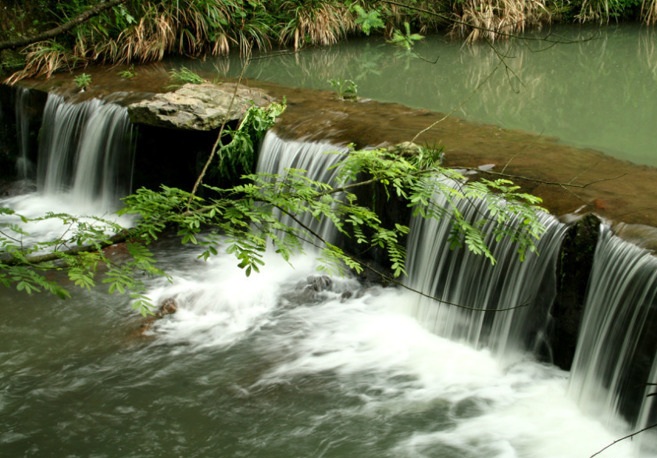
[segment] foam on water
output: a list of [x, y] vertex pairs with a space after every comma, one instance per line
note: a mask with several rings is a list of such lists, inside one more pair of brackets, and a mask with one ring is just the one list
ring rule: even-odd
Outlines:
[[[37, 192], [4, 199], [0, 199], [0, 207], [9, 207], [18, 214], [28, 218], [41, 218], [50, 213], [74, 215], [82, 220], [99, 227], [103, 224], [97, 219], [99, 218], [116, 223], [124, 227], [130, 227], [134, 221], [132, 217], [124, 216], [120, 217], [109, 211], [98, 201], [91, 201], [84, 203], [74, 200], [70, 194], [64, 193], [45, 195]], [[29, 244], [36, 241], [53, 240], [70, 236], [75, 225], [63, 224], [61, 219], [51, 218], [26, 223], [22, 223], [15, 215], [1, 215], [0, 220], [0, 225], [18, 223], [28, 235], [23, 236], [23, 242]], [[108, 228], [108, 233], [114, 233], [114, 231]]]
[[230, 345], [273, 320], [271, 314], [277, 307], [285, 302], [284, 291], [292, 291], [309, 276], [316, 274], [317, 262], [315, 256], [295, 256], [288, 263], [275, 254], [266, 253], [265, 264], [258, 273], [247, 277], [233, 256], [225, 255], [212, 258], [194, 268], [194, 260], [189, 258], [181, 262], [185, 268], [176, 274], [173, 284], [162, 285], [152, 290], [150, 296], [155, 305], [168, 298], [174, 299], [179, 310], [168, 319], [159, 321], [153, 329], [166, 343], [187, 342], [198, 348]]
[[[498, 457], [575, 458], [588, 457], [624, 434], [621, 430], [609, 430], [595, 419], [585, 416], [567, 395], [567, 373], [527, 357], [508, 366], [486, 351], [431, 334], [410, 315], [416, 299], [412, 293], [392, 288], [359, 289], [352, 279], [346, 281], [314, 302], [298, 302], [285, 300], [297, 290], [301, 280], [315, 272], [316, 260], [313, 256], [298, 256], [289, 264], [268, 255], [263, 272], [247, 278], [231, 257], [221, 257], [176, 279], [172, 285], [155, 288], [151, 295], [156, 300], [174, 296], [180, 305], [178, 313], [159, 321], [152, 331], [159, 343], [174, 344], [175, 351], [197, 351], [212, 346], [230, 346], [246, 338], [253, 341], [261, 359], [268, 361], [268, 367], [252, 385], [241, 388], [246, 395], [302, 383], [309, 378], [323, 380], [338, 399], [334, 410], [308, 418], [309, 428], [296, 434], [314, 434], [339, 417], [402, 423], [418, 414], [435, 420], [398, 437], [382, 456], [407, 457]], [[639, 457], [631, 442], [625, 440], [599, 456]], [[353, 291], [351, 298], [341, 294], [345, 290]], [[327, 442], [325, 451], [337, 444]]]

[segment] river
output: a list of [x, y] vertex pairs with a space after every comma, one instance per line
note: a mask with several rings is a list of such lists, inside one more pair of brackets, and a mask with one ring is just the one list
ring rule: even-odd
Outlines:
[[[306, 49], [296, 53], [283, 53], [276, 57], [256, 55], [244, 72], [245, 77], [293, 86], [332, 90], [330, 80], [355, 82], [360, 97], [438, 111], [471, 121], [522, 130], [556, 138], [569, 145], [592, 148], [638, 164], [657, 165], [657, 141], [654, 134], [657, 123], [657, 39], [653, 30], [644, 27], [625, 24], [605, 27], [556, 27], [552, 30], [529, 35], [531, 41], [515, 40], [470, 46], [438, 36], [431, 36], [417, 43], [411, 53], [376, 39], [354, 40], [327, 48]], [[242, 70], [238, 59], [233, 59], [228, 66], [223, 59], [195, 65], [199, 71], [218, 71], [236, 78]]]
[[[194, 250], [165, 239], [155, 248], [163, 267], [172, 274], [173, 282], [149, 278], [149, 294], [155, 302], [175, 297], [178, 312], [149, 323], [132, 310], [128, 298], [98, 289], [76, 292], [70, 301], [4, 290], [0, 298], [0, 451], [1, 457], [280, 457], [587, 458], [633, 429], [598, 399], [588, 399], [584, 409], [569, 387], [572, 375], [515, 348], [512, 355], [499, 355], [488, 346], [430, 333], [417, 314], [418, 296], [402, 289], [361, 284], [353, 278], [333, 276], [317, 285], [317, 256], [311, 251], [285, 262], [269, 252], [262, 272], [247, 278], [231, 256], [223, 254], [203, 263]], [[510, 69], [501, 66], [497, 54], [482, 45], [471, 49], [437, 37], [418, 44], [416, 52], [434, 63], [424, 61], [377, 41], [357, 42], [253, 61], [247, 75], [281, 83], [329, 89], [328, 79], [354, 79], [360, 96], [454, 113], [467, 119], [556, 136], [564, 142], [595, 147], [637, 162], [653, 164], [656, 86], [646, 53], [645, 30], [609, 27], [589, 41], [557, 45], [538, 52], [525, 44], [498, 47]], [[80, 201], [75, 179], [66, 192], [28, 194], [1, 202], [25, 213], [56, 209], [107, 214], [106, 204]], [[598, 457], [653, 457], [657, 441], [650, 431], [633, 440], [620, 441]], [[549, 269], [539, 262], [540, 270], [518, 273], [501, 308], [527, 296], [523, 286], [539, 282]], [[205, 73], [225, 74], [226, 60], [195, 64]], [[587, 393], [599, 380], [578, 382], [577, 389]], [[291, 141], [282, 148], [314, 149]], [[491, 281], [504, 283], [505, 273], [498, 270]]]

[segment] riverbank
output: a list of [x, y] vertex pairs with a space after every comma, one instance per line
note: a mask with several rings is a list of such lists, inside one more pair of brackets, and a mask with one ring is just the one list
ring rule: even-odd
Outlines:
[[144, 0], [114, 0], [102, 3], [92, 0], [70, 3], [41, 0], [31, 6], [7, 1], [3, 13], [5, 19], [0, 26], [0, 70], [12, 74], [7, 81], [15, 82], [26, 77], [50, 75], [56, 72], [101, 63], [112, 65], [120, 63], [131, 64], [159, 61], [175, 55], [201, 57], [235, 54], [246, 55], [255, 50], [266, 51], [282, 48], [297, 50], [308, 47], [333, 45], [353, 36], [380, 35], [403, 49], [410, 49], [427, 34], [450, 34], [467, 42], [504, 40], [557, 23], [588, 23], [601, 24], [630, 20], [653, 26], [657, 20], [657, 0], [644, 0], [639, 3], [628, 0], [614, 2], [581, 0], [566, 3], [556, 0], [505, 0], [497, 3], [490, 0], [462, 1], [451, 0], [410, 2], [386, 0], [362, 0], [354, 2], [305, 0], [301, 1], [236, 2], [223, 0], [160, 2]]

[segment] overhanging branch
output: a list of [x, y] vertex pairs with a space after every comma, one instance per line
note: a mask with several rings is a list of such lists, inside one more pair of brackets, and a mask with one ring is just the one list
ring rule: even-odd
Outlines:
[[109, 0], [98, 4], [75, 17], [69, 21], [57, 27], [48, 30], [33, 36], [0, 42], [0, 51], [7, 49], [14, 49], [23, 47], [35, 43], [53, 38], [68, 31], [85, 22], [104, 11], [126, 2], [128, 0]]
[[31, 266], [59, 260], [63, 254], [68, 255], [76, 255], [82, 253], [97, 251], [122, 242], [127, 240], [129, 233], [126, 229], [126, 231], [122, 231], [99, 243], [91, 245], [76, 246], [65, 250], [60, 250], [40, 255], [27, 256], [25, 259], [20, 259], [8, 253], [0, 253], [0, 263], [6, 266], [16, 266], [18, 265]]

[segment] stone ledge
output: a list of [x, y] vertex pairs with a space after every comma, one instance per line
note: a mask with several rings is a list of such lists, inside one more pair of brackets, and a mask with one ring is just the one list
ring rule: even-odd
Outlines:
[[128, 105], [128, 111], [131, 122], [153, 126], [187, 130], [208, 131], [219, 129], [222, 123], [241, 119], [248, 108], [252, 105], [263, 106], [275, 100], [262, 90], [239, 85], [235, 88], [235, 83], [224, 83], [218, 84], [204, 83], [202, 84], [186, 84], [172, 92], [156, 94], [151, 98]]

